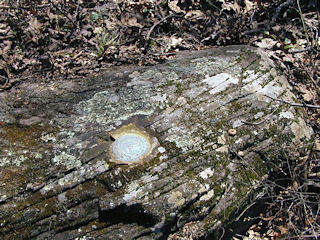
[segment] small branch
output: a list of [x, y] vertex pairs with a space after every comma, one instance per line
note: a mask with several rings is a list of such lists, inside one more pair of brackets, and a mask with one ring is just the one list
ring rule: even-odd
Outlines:
[[276, 98], [266, 95], [263, 95], [271, 99], [287, 104], [291, 106], [298, 107], [302, 107], [311, 108], [320, 109], [320, 106], [319, 105], [303, 104], [294, 103], [290, 102], [280, 99]]
[[307, 47], [307, 48], [299, 50], [292, 50], [288, 52], [292, 54], [293, 54], [305, 52], [309, 52], [313, 50], [317, 50], [316, 49], [309, 47]]
[[278, 109], [277, 107], [276, 109], [269, 114], [262, 120], [259, 122], [253, 122], [241, 121], [242, 123], [250, 125], [259, 125], [263, 123], [271, 117]]
[[297, 4], [299, 12], [303, 27], [306, 37], [307, 42], [308, 46], [310, 42], [309, 41], [309, 37], [306, 26], [303, 14], [302, 15], [302, 11], [300, 6], [300, 2], [301, 1], [297, 0]]
[[218, 227], [222, 229], [222, 233], [219, 239], [220, 240], [222, 240], [225, 234], [225, 228], [221, 226]]
[[49, 1], [56, 9], [57, 10], [64, 16], [74, 25], [75, 25], [74, 21], [66, 14], [65, 15], [65, 11], [64, 13], [55, 3], [52, 2], [54, 1]]
[[170, 18], [174, 17], [175, 16], [179, 16], [175, 13], [173, 13], [163, 18], [154, 24], [150, 29], [147, 34], [146, 38], [147, 42], [150, 38], [151, 33], [152, 33], [156, 26]]
[[303, 235], [295, 236], [291, 236], [290, 239], [297, 239], [295, 238], [300, 239], [310, 238], [317, 239], [319, 236], [320, 238], [320, 233], [316, 234], [318, 235]]
[[9, 39], [13, 37], [13, 35], [9, 35], [7, 36], [0, 36], [0, 40], [4, 40]]
[[14, 6], [10, 6], [0, 5], [0, 9], [24, 9], [26, 10], [34, 8], [44, 8], [49, 6], [49, 4], [42, 4], [44, 5], [28, 6], [17, 6], [19, 7]]

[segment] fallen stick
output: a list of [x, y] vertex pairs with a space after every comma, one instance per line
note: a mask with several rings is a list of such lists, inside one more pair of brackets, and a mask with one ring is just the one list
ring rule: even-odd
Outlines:
[[150, 38], [150, 36], [156, 26], [170, 18], [176, 16], [177, 16], [181, 17], [175, 13], [173, 13], [163, 18], [154, 24], [150, 29], [147, 34], [146, 38], [147, 42]]
[[271, 99], [287, 104], [291, 106], [299, 107], [314, 108], [319, 109], [320, 107], [319, 105], [303, 104], [294, 103], [290, 102], [280, 99], [276, 98], [266, 95], [263, 95]]

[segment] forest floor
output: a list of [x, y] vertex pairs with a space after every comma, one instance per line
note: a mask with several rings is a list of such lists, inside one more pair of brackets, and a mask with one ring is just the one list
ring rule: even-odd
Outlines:
[[305, 107], [308, 114], [307, 123], [312, 126], [316, 140], [313, 148], [308, 150], [308, 155], [297, 156], [296, 162], [290, 163], [284, 171], [288, 181], [286, 186], [276, 184], [270, 185], [268, 205], [266, 210], [244, 236], [239, 236], [239, 239], [320, 239], [320, 143], [319, 139], [320, 127], [320, 82], [320, 32], [319, 0], [210, 0], [111, 0], [107, 1], [93, 0], [20, 0], [14, 1], [0, 0], [0, 91], [8, 91], [17, 84], [26, 81], [40, 81], [50, 82], [59, 79], [81, 78], [99, 74], [116, 66], [133, 66], [154, 65], [175, 58], [176, 53], [182, 50], [197, 50], [226, 45], [245, 44], [264, 49], [284, 73], [299, 99], [300, 106]]

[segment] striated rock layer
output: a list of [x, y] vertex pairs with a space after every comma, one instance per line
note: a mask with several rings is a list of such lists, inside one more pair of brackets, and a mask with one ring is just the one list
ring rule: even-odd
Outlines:
[[[304, 151], [312, 141], [312, 133], [303, 120], [304, 110], [292, 108], [268, 97], [277, 98], [293, 102], [295, 98], [288, 83], [264, 53], [257, 49], [244, 46], [231, 46], [192, 53], [184, 53], [178, 59], [162, 65], [107, 73], [103, 76], [78, 80], [68, 80], [51, 83], [24, 83], [9, 92], [0, 92], [0, 239], [156, 239], [219, 238], [222, 233], [227, 234], [233, 233], [231, 227], [243, 219], [252, 205], [264, 196], [265, 182], [293, 159], [298, 150]], [[130, 133], [128, 142], [121, 140], [114, 148], [116, 140], [126, 132]], [[145, 145], [141, 148], [132, 142], [136, 138]], [[131, 163], [130, 154], [137, 154]], [[122, 162], [113, 158], [123, 158]], [[121, 164], [127, 160], [130, 164]]]

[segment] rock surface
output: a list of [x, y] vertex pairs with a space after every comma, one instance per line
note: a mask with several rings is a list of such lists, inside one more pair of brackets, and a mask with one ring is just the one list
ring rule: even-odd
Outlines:
[[[172, 239], [219, 238], [222, 229], [232, 231], [227, 228], [240, 219], [249, 205], [263, 196], [263, 183], [293, 156], [296, 151], [312, 141], [312, 132], [303, 120], [304, 112], [268, 98], [269, 96], [289, 101], [296, 100], [285, 78], [278, 74], [275, 67], [265, 54], [259, 50], [244, 46], [232, 46], [193, 53], [184, 53], [177, 59], [166, 64], [127, 71], [111, 72], [99, 77], [50, 83], [26, 83], [8, 92], [0, 92], [0, 235], [2, 239]], [[111, 161], [113, 145], [116, 140], [112, 134], [133, 125], [151, 143], [146, 143], [148, 153], [136, 163], [127, 165]]]

